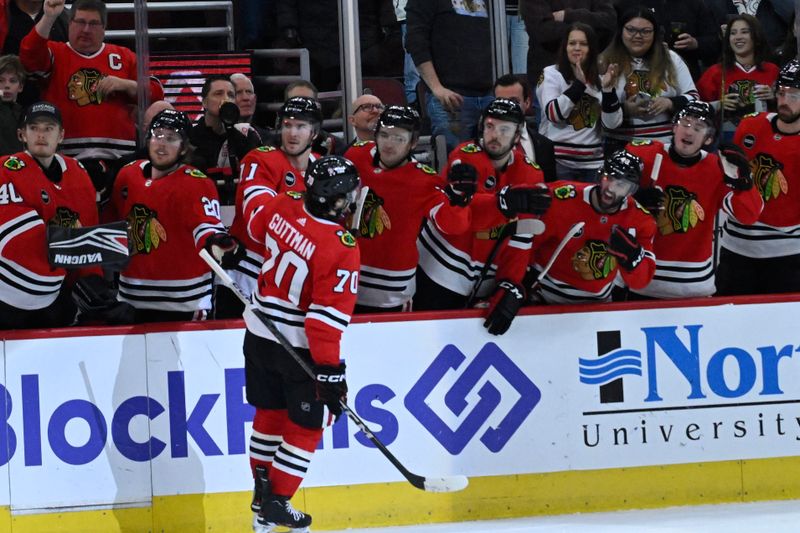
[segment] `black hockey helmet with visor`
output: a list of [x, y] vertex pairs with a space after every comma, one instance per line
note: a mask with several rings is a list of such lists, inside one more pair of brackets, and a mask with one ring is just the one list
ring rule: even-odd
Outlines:
[[337, 221], [343, 219], [347, 214], [356, 197], [360, 182], [358, 171], [353, 163], [344, 157], [334, 155], [322, 157], [311, 162], [307, 170], [305, 179], [306, 191], [306, 207], [312, 215], [325, 219]]
[[[635, 155], [623, 149], [613, 153], [605, 160], [604, 165], [601, 170], [603, 176], [614, 183], [616, 187], [620, 189], [620, 195], [625, 196], [634, 194], [639, 187], [642, 170], [644, 165], [642, 159]], [[621, 190], [623, 185], [625, 185], [625, 190]]]
[[188, 141], [189, 131], [192, 126], [190, 121], [185, 113], [172, 109], [164, 109], [154, 116], [149, 127], [147, 135], [148, 139], [154, 136], [156, 130], [172, 130], [179, 134], [183, 142]]
[[420, 132], [421, 122], [419, 114], [416, 110], [408, 106], [391, 105], [384, 110], [378, 121], [376, 129], [376, 133], [383, 128], [389, 128], [393, 127], [405, 129], [416, 135]]
[[322, 123], [322, 113], [320, 103], [310, 97], [291, 97], [283, 104], [278, 114], [279, 121], [291, 119], [306, 121], [316, 125]]
[[793, 59], [781, 68], [776, 81], [776, 87], [784, 87], [800, 89], [800, 61]]
[[689, 117], [699, 118], [710, 128], [714, 128], [715, 118], [715, 112], [711, 104], [703, 101], [695, 100], [688, 103], [679, 111], [673, 116], [673, 123], [678, 123], [681, 119]]

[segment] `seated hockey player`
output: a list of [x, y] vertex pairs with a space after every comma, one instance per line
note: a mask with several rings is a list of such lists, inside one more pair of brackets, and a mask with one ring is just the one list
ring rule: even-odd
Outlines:
[[[250, 459], [255, 488], [251, 508], [256, 514], [255, 531], [271, 532], [275, 526], [286, 526], [296, 532], [307, 531], [312, 517], [293, 508], [290, 501], [302, 483], [326, 426], [331, 425], [342, 412], [340, 402], [346, 395], [345, 365], [340, 360], [340, 337], [349, 323], [356, 299], [358, 281], [359, 249], [356, 240], [341, 224], [349, 212], [359, 184], [358, 172], [351, 162], [339, 156], [327, 156], [312, 162], [306, 174], [307, 192], [303, 195], [292, 190], [268, 201], [262, 196], [248, 224], [248, 230], [254, 241], [261, 243], [260, 253], [266, 258], [253, 298], [253, 307], [245, 311], [246, 330], [244, 344], [247, 401], [256, 408], [250, 445]], [[283, 347], [281, 342], [288, 342], [313, 370], [316, 379], [312, 379]], [[259, 318], [259, 314], [267, 316], [286, 339], [278, 341]]]
[[416, 161], [411, 154], [418, 141], [420, 129], [420, 117], [412, 107], [391, 106], [384, 110], [378, 121], [374, 141], [363, 141], [353, 144], [344, 155], [358, 168], [363, 187], [369, 188], [364, 201], [357, 234], [361, 253], [361, 264], [356, 312], [400, 311], [409, 306], [416, 287], [415, 274], [418, 261], [416, 242], [421, 223], [428, 218], [439, 231], [446, 234], [456, 234], [469, 230], [470, 221], [469, 202], [472, 194], [464, 194], [459, 189], [464, 186], [474, 190], [476, 177], [472, 168], [472, 176], [466, 183], [453, 181], [446, 185], [433, 169]]
[[62, 268], [52, 268], [49, 263], [46, 230], [48, 225], [76, 228], [97, 225], [98, 219], [94, 186], [84, 168], [75, 159], [55, 153], [64, 136], [61, 114], [57, 107], [47, 102], [37, 102], [26, 109], [19, 132], [26, 150], [0, 159], [0, 275], [0, 329], [57, 327], [70, 325], [75, 321], [77, 309], [71, 297], [76, 279], [93, 278], [92, 283], [100, 278], [100, 268], [84, 268], [69, 274]]
[[[229, 267], [228, 273], [248, 298], [254, 290], [261, 266], [264, 260], [259, 245], [249, 237], [246, 226], [254, 207], [260, 203], [261, 197], [274, 197], [286, 191], [304, 192], [304, 175], [310, 162], [318, 158], [312, 151], [313, 142], [319, 131], [322, 120], [320, 104], [314, 99], [303, 97], [292, 97], [285, 102], [278, 113], [280, 144], [278, 148], [263, 146], [250, 151], [241, 161], [241, 177], [236, 192], [234, 219], [229, 232], [244, 244], [245, 254], [239, 263]], [[222, 285], [216, 285], [214, 298], [215, 318], [241, 318], [243, 306], [231, 291]]]
[[200, 171], [181, 162], [187, 151], [188, 131], [191, 125], [184, 113], [166, 108], [154, 117], [147, 134], [148, 159], [131, 162], [122, 169], [116, 179], [110, 204], [116, 216], [128, 222], [131, 257], [129, 264], [120, 274], [118, 299], [131, 304], [136, 310], [135, 322], [203, 320], [211, 309], [212, 275], [210, 269], [197, 253], [205, 246], [216, 259], [224, 264], [237, 261], [243, 250], [236, 240], [229, 236], [220, 220], [220, 208], [215, 184]]
[[[641, 289], [649, 283], [655, 271], [655, 260], [652, 250], [652, 242], [656, 227], [653, 217], [630, 196], [638, 189], [643, 164], [640, 158], [620, 149], [609, 157], [601, 170], [598, 184], [559, 181], [549, 185], [553, 195], [552, 205], [542, 219], [546, 227], [545, 232], [537, 237], [531, 264], [531, 275], [536, 278], [555, 255], [555, 261], [539, 282], [532, 284], [536, 291], [535, 296], [546, 303], [570, 304], [609, 301], [618, 271], [626, 284], [633, 289]], [[569, 239], [575, 223], [584, 222], [583, 228]], [[558, 254], [557, 249], [566, 238], [566, 243]]]
[[472, 222], [470, 230], [454, 235], [445, 235], [429, 219], [424, 224], [418, 240], [420, 257], [414, 306], [415, 310], [463, 309], [474, 304], [476, 300], [490, 298], [490, 304], [485, 326], [491, 334], [503, 334], [509, 327], [525, 298], [521, 285], [530, 254], [533, 233], [529, 229], [517, 230], [523, 226], [508, 223], [519, 214], [543, 214], [552, 201], [546, 187], [533, 187], [544, 180], [541, 170], [517, 147], [525, 121], [521, 106], [513, 100], [499, 98], [490, 103], [483, 112], [479, 125], [479, 140], [461, 144], [450, 153], [446, 173], [449, 180], [461, 184], [467, 182], [465, 171], [470, 166], [477, 170], [477, 182], [472, 185]]
[[666, 145], [656, 141], [635, 142], [628, 146], [628, 151], [640, 157], [644, 164], [641, 185], [636, 197], [643, 206], [656, 216], [657, 227], [653, 247], [656, 258], [656, 270], [652, 281], [645, 287], [631, 290], [628, 299], [651, 298], [677, 298], [710, 296], [715, 293], [714, 236], [715, 216], [720, 210], [745, 224], [754, 224], [765, 204], [754, 186], [749, 163], [741, 148], [729, 143], [720, 144], [719, 155], [706, 152], [703, 148], [712, 144], [714, 139], [714, 110], [709, 103], [693, 100], [674, 116], [672, 143]]

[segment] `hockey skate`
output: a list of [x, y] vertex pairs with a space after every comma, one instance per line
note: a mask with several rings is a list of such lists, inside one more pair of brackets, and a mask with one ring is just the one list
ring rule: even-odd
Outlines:
[[258, 525], [264, 529], [256, 530], [259, 533], [270, 533], [279, 531], [279, 527], [287, 528], [290, 533], [310, 533], [309, 527], [312, 521], [312, 517], [294, 508], [291, 504], [288, 497], [272, 495], [262, 497], [261, 508], [258, 518]]

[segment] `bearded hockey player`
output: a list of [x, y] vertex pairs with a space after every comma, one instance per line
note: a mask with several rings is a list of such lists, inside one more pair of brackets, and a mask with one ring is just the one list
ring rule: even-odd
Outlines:
[[[459, 193], [455, 183], [445, 184], [433, 169], [416, 161], [411, 154], [419, 138], [420, 120], [418, 113], [410, 107], [391, 106], [384, 110], [378, 121], [374, 141], [356, 142], [344, 155], [357, 166], [363, 186], [369, 188], [364, 202], [358, 233], [361, 261], [357, 312], [400, 311], [408, 307], [415, 290], [415, 275], [418, 259], [416, 241], [421, 223], [429, 218], [438, 231], [445, 234], [458, 234], [468, 230], [471, 222], [468, 205], [470, 197]], [[474, 187], [475, 176], [469, 186]]]
[[[253, 241], [262, 243], [260, 253], [265, 259], [253, 298], [253, 307], [245, 312], [246, 331], [244, 345], [247, 401], [256, 408], [250, 445], [250, 457], [255, 486], [252, 509], [256, 514], [256, 531], [269, 532], [276, 526], [287, 526], [297, 532], [306, 531], [312, 517], [292, 507], [290, 500], [302, 482], [323, 432], [342, 412], [340, 401], [346, 394], [345, 365], [340, 360], [340, 338], [350, 320], [357, 294], [359, 261], [359, 250], [355, 239], [341, 224], [349, 212], [359, 184], [358, 172], [352, 163], [340, 156], [327, 156], [312, 162], [306, 174], [307, 193], [303, 194], [292, 191], [273, 199], [261, 198], [247, 226]], [[309, 377], [260, 320], [256, 313], [265, 314], [314, 370], [316, 381]]]
[[642, 162], [640, 158], [622, 150], [613, 153], [605, 162], [598, 184], [583, 184], [575, 182], [557, 182], [550, 185], [554, 197], [552, 205], [543, 218], [547, 230], [538, 237], [532, 260], [532, 274], [539, 274], [555, 254], [559, 245], [576, 222], [585, 222], [582, 231], [569, 239], [538, 286], [538, 297], [546, 303], [570, 304], [609, 301], [618, 271], [626, 284], [633, 289], [641, 289], [649, 283], [655, 271], [655, 259], [651, 248], [656, 225], [652, 216], [633, 199], [632, 194], [636, 192], [641, 176]]
[[[27, 150], [0, 159], [0, 243], [0, 319], [0, 329], [67, 326], [73, 323], [77, 309], [70, 296], [75, 276], [69, 279], [65, 270], [60, 268], [52, 269], [48, 262], [46, 231], [48, 225], [75, 227], [97, 225], [98, 219], [94, 188], [85, 170], [75, 159], [58, 155], [56, 151], [64, 136], [61, 115], [57, 107], [47, 102], [40, 102], [27, 107], [19, 133]], [[100, 269], [87, 269], [77, 274], [83, 277], [92, 274], [99, 278]]]
[[[518, 103], [507, 99], [495, 99], [483, 112], [479, 126], [478, 142], [463, 143], [450, 153], [446, 174], [455, 191], [466, 197], [473, 197], [473, 221], [470, 230], [455, 235], [442, 233], [429, 219], [424, 225], [418, 241], [420, 257], [414, 308], [418, 310], [449, 309], [463, 308], [481, 298], [491, 299], [485, 325], [491, 334], [503, 334], [509, 327], [525, 298], [521, 283], [530, 254], [533, 235], [530, 231], [517, 231], [517, 225], [507, 223], [519, 215], [542, 214], [550, 204], [550, 196], [546, 188], [532, 187], [543, 182], [542, 171], [516, 148], [524, 123], [524, 116]], [[492, 208], [482, 208], [487, 203]]]
[[[266, 197], [272, 198], [287, 191], [305, 191], [304, 176], [309, 163], [318, 157], [311, 151], [313, 142], [319, 132], [322, 116], [320, 105], [316, 100], [305, 97], [292, 97], [285, 102], [278, 113], [280, 141], [280, 147], [262, 146], [251, 151], [241, 160], [241, 178], [236, 190], [235, 214], [230, 233], [244, 244], [246, 254], [240, 262], [229, 269], [229, 273], [248, 298], [254, 290], [261, 266], [264, 260], [261, 246], [249, 237], [246, 227], [253, 209]], [[223, 284], [215, 287], [215, 318], [230, 318], [241, 317], [244, 308], [236, 297]]]
[[666, 145], [656, 141], [635, 142], [628, 146], [628, 151], [640, 157], [644, 163], [641, 186], [636, 195], [637, 200], [656, 217], [657, 227], [653, 248], [656, 258], [656, 270], [652, 281], [644, 288], [633, 290], [629, 297], [676, 298], [709, 296], [715, 293], [714, 263], [714, 221], [716, 213], [721, 210], [745, 224], [753, 224], [757, 219], [763, 206], [758, 190], [754, 188], [748, 161], [742, 150], [735, 145], [722, 143], [718, 155], [706, 152], [703, 148], [710, 145], [714, 138], [714, 109], [706, 102], [692, 101], [674, 116], [672, 143]]
[[755, 224], [730, 216], [724, 224], [720, 262], [717, 274], [718, 295], [778, 293], [800, 291], [800, 134], [800, 61], [792, 60], [782, 68], [776, 83], [777, 113], [762, 113], [745, 117], [736, 129], [733, 141], [743, 148], [750, 162], [755, 184], [764, 201], [763, 210]]
[[128, 222], [132, 257], [127, 267], [121, 272], [119, 282], [119, 299], [136, 307], [136, 322], [187, 320], [203, 320], [211, 308], [212, 276], [209, 268], [196, 252], [205, 247], [224, 265], [237, 260], [242, 252], [236, 240], [228, 235], [220, 220], [218, 196], [214, 183], [198, 170], [181, 162], [187, 150], [189, 119], [181, 112], [166, 108], [153, 118], [147, 136], [148, 159], [135, 161], [122, 168], [115, 183], [111, 203], [116, 216]]

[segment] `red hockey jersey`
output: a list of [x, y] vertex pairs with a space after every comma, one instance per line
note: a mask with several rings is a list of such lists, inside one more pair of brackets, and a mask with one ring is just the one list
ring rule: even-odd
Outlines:
[[115, 181], [111, 204], [117, 218], [128, 221], [132, 256], [128, 265], [120, 274], [119, 299], [141, 309], [154, 309], [182, 312], [208, 311], [211, 307], [212, 278], [210, 267], [197, 255], [210, 235], [226, 231], [220, 220], [220, 208], [215, 184], [198, 170], [188, 165], [181, 165], [172, 173], [157, 179], [149, 179], [149, 164], [147, 160], [137, 160], [123, 167]]
[[[725, 109], [724, 115], [726, 120], [738, 124], [743, 116], [755, 111], [755, 95], [754, 91], [756, 85], [766, 85], [772, 87], [777, 79], [779, 68], [774, 63], [764, 62], [760, 67], [754, 66], [746, 68], [738, 63], [724, 72], [726, 94], [737, 94], [747, 105], [732, 112]], [[697, 87], [701, 100], [708, 102], [718, 102], [721, 97], [723, 71], [721, 64], [717, 63], [706, 70], [697, 82]]]
[[[545, 232], [538, 237], [532, 258], [532, 265], [535, 270], [541, 272], [554, 254], [557, 247], [573, 225], [579, 221], [585, 222], [582, 232], [569, 240], [542, 281], [540, 287], [542, 297], [548, 303], [579, 303], [609, 301], [615, 279], [620, 272], [624, 282], [631, 288], [641, 289], [649, 283], [655, 271], [655, 260], [652, 250], [653, 238], [656, 226], [652, 216], [630, 197], [626, 198], [617, 212], [609, 214], [598, 213], [590, 203], [591, 190], [600, 185], [559, 181], [548, 185], [553, 194], [553, 203], [542, 219], [546, 227]], [[615, 257], [607, 252], [608, 243], [614, 224], [635, 234], [637, 240], [645, 251], [645, 258], [631, 271], [619, 267]]]
[[[689, 167], [677, 164], [669, 155], [669, 146], [656, 141], [630, 143], [625, 149], [642, 158], [644, 165], [641, 183], [642, 187], [658, 186], [665, 192], [665, 208], [656, 219], [657, 227], [653, 247], [656, 259], [656, 272], [650, 284], [634, 292], [655, 298], [675, 298], [709, 296], [715, 292], [715, 282], [713, 256], [715, 215], [722, 209], [726, 214], [733, 214], [740, 221], [751, 224], [756, 221], [764, 204], [755, 186], [748, 191], [734, 190], [725, 184], [718, 156], [702, 151], [700, 161]], [[658, 175], [653, 174], [654, 162], [660, 153], [661, 160]]]
[[777, 115], [773, 113], [762, 113], [743, 118], [735, 133], [734, 142], [744, 149], [750, 161], [756, 186], [764, 201], [764, 208], [756, 223], [750, 224], [730, 216], [723, 225], [722, 246], [738, 254], [754, 258], [777, 257], [800, 254], [800, 134], [786, 134], [779, 132], [776, 126]]
[[354, 144], [344, 155], [357, 166], [362, 186], [370, 187], [363, 210], [358, 236], [361, 258], [358, 303], [366, 306], [387, 308], [402, 306], [412, 298], [416, 288], [415, 275], [418, 259], [416, 242], [422, 222], [428, 218], [442, 234], [458, 234], [468, 230], [471, 223], [471, 211], [469, 207], [453, 207], [441, 188], [443, 182], [434, 169], [413, 160], [393, 169], [382, 169], [376, 162], [376, 143], [369, 141]]
[[[262, 243], [261, 254], [266, 258], [259, 277], [257, 290], [253, 295], [254, 307], [267, 314], [292, 345], [299, 348], [308, 348], [317, 364], [339, 365], [341, 335], [349, 323], [356, 300], [358, 283], [359, 251], [355, 238], [339, 224], [312, 216], [305, 208], [302, 195], [295, 192], [290, 192], [267, 203], [255, 211], [248, 225], [249, 232], [254, 241]], [[244, 315], [248, 330], [257, 335], [277, 341], [248, 307]]]
[[[46, 226], [51, 224], [68, 227], [90, 226], [98, 224], [98, 215], [95, 200], [95, 190], [89, 177], [81, 165], [75, 159], [55, 155], [55, 163], [61, 167], [61, 179], [56, 183], [48, 179], [38, 163], [27, 151], [0, 158], [0, 231], [3, 235], [0, 246], [0, 274], [0, 295], [6, 303], [21, 309], [40, 309], [52, 304], [59, 292], [65, 276], [65, 270], [50, 268], [47, 257]], [[97, 268], [81, 270], [84, 274], [99, 273]]]
[[[95, 91], [96, 84], [103, 78], [110, 75], [129, 80], [137, 80], [136, 55], [129, 48], [105, 43], [91, 57], [78, 53], [67, 43], [50, 41], [40, 36], [34, 28], [22, 41], [20, 47], [20, 58], [27, 71], [44, 77], [45, 81], [41, 97], [57, 106], [61, 112], [65, 130], [65, 138], [61, 147], [65, 154], [83, 159], [92, 158], [115, 159], [134, 152], [136, 147], [135, 110], [136, 100], [118, 92], [103, 98]], [[163, 88], [154, 77], [150, 82], [151, 101], [163, 99]]]
[[[447, 168], [458, 163], [468, 163], [476, 167], [479, 179], [472, 204], [483, 206], [472, 210], [472, 224], [470, 230], [455, 235], [443, 233], [427, 219], [418, 239], [419, 267], [437, 284], [461, 295], [470, 295], [495, 245], [504, 225], [507, 221], [496, 208], [482, 208], [487, 205], [496, 205], [495, 194], [507, 185], [521, 185], [530, 186], [544, 181], [543, 175], [538, 166], [515, 150], [509, 163], [502, 171], [495, 170], [488, 155], [476, 144], [467, 142], [458, 146], [450, 154]], [[529, 233], [518, 233], [511, 236], [502, 246], [489, 267], [476, 295], [481, 298], [489, 295], [495, 284], [495, 279], [507, 279], [519, 283], [524, 274], [530, 253], [533, 235]]]
[[[268, 199], [288, 191], [305, 192], [304, 173], [293, 166], [282, 150], [269, 146], [261, 146], [249, 152], [242, 160], [240, 167], [240, 181], [237, 186], [235, 202], [235, 215], [229, 232], [245, 245], [246, 255], [239, 263], [235, 269], [228, 271], [232, 278], [248, 297], [252, 294], [264, 259], [262, 255], [263, 245], [252, 240], [247, 231], [247, 225], [253, 211]], [[311, 154], [309, 162], [315, 160], [317, 156]]]

